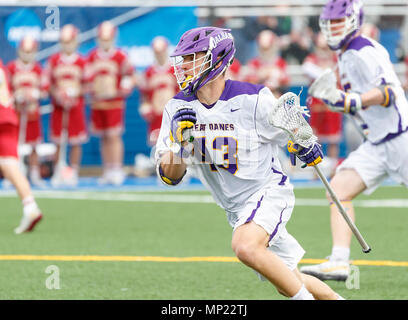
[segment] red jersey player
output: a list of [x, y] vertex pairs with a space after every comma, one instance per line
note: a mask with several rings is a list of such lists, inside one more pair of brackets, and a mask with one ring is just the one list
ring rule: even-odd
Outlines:
[[45, 69], [44, 84], [49, 89], [54, 110], [51, 116], [51, 138], [58, 146], [58, 155], [60, 147], [64, 147], [61, 143], [62, 130], [68, 130], [68, 142], [71, 146], [69, 158], [72, 170], [71, 174], [67, 176], [58, 171], [58, 166], [52, 180], [59, 184], [64, 184], [74, 186], [77, 184], [82, 151], [82, 144], [86, 142], [88, 138], [86, 125], [85, 110], [84, 91], [85, 59], [80, 55], [76, 51], [78, 44], [78, 29], [74, 26], [69, 24], [64, 26], [61, 30], [60, 36], [61, 52], [53, 55], [49, 59]]
[[287, 70], [287, 62], [280, 56], [279, 49], [279, 37], [269, 30], [263, 30], [258, 35], [257, 40], [259, 55], [248, 62], [243, 80], [251, 83], [262, 84], [270, 88], [274, 95], [278, 97], [285, 91], [285, 87], [289, 85], [289, 76]]
[[155, 62], [145, 70], [141, 86], [142, 98], [142, 103], [139, 110], [143, 118], [149, 123], [148, 134], [148, 145], [151, 147], [156, 144], [162, 121], [162, 115], [165, 105], [178, 91], [178, 87], [174, 73], [173, 67], [168, 58], [168, 44], [167, 39], [160, 37], [155, 37], [152, 42], [152, 47], [154, 54]]
[[0, 60], [0, 169], [4, 177], [12, 183], [16, 189], [18, 195], [22, 201], [23, 207], [23, 216], [19, 226], [14, 230], [17, 235], [27, 231], [31, 231], [34, 227], [42, 218], [42, 214], [36, 203], [31, 191], [29, 183], [26, 177], [21, 173], [18, 160], [18, 141], [19, 129], [18, 118], [12, 104], [12, 96], [7, 71]]
[[[308, 105], [311, 114], [310, 123], [315, 133], [319, 137], [319, 141], [328, 145], [326, 161], [328, 167], [322, 169], [327, 169], [327, 174], [330, 175], [333, 173], [338, 161], [339, 143], [342, 137], [342, 114], [336, 112], [330, 111], [323, 101], [312, 97], [308, 97]], [[324, 70], [328, 68], [334, 68], [336, 64], [336, 56], [334, 52], [330, 50], [322, 33], [317, 33], [315, 40], [315, 50], [305, 58], [302, 67], [304, 74], [312, 81], [319, 77]]]
[[117, 30], [115, 26], [107, 20], [98, 26], [98, 47], [90, 52], [87, 62], [87, 78], [89, 82], [89, 88], [92, 100], [91, 107], [91, 129], [92, 133], [101, 137], [101, 152], [104, 172], [102, 178], [98, 181], [103, 184], [108, 183], [116, 185], [121, 185], [126, 177], [123, 168], [123, 156], [124, 148], [122, 139], [122, 135], [124, 130], [124, 119], [125, 99], [131, 92], [133, 85], [134, 70], [124, 51], [114, 47], [114, 42]]
[[18, 48], [18, 58], [7, 65], [10, 77], [11, 86], [14, 99], [14, 105], [18, 113], [20, 124], [19, 143], [24, 143], [28, 144], [32, 147], [32, 151], [29, 157], [29, 177], [32, 184], [38, 186], [43, 186], [44, 182], [41, 178], [39, 169], [38, 156], [36, 152], [36, 147], [42, 140], [41, 120], [39, 110], [39, 99], [45, 94], [41, 94], [40, 82], [42, 70], [40, 64], [35, 62], [35, 56], [37, 52], [38, 46], [37, 42], [30, 36], [26, 36], [21, 41]]
[[[141, 92], [142, 102], [139, 109], [140, 115], [145, 119], [148, 124], [147, 141], [148, 146], [151, 147], [151, 154], [154, 154], [154, 147], [156, 144], [161, 125], [163, 111], [166, 104], [179, 90], [175, 76], [173, 67], [168, 57], [168, 40], [161, 36], [157, 36], [152, 40], [151, 45], [154, 55], [154, 63], [146, 69], [139, 84]], [[135, 160], [135, 176], [149, 176], [155, 172], [155, 162], [148, 157], [142, 154], [137, 154]]]

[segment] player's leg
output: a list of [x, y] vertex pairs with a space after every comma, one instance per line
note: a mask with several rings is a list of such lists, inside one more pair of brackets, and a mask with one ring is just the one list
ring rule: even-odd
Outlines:
[[[272, 283], [276, 287], [278, 291], [286, 296], [291, 297], [296, 296], [302, 288], [302, 282], [285, 264], [279, 257], [267, 248], [269, 240], [269, 235], [263, 228], [251, 221], [238, 227], [234, 232], [232, 240], [232, 248], [239, 260], [262, 275]], [[306, 291], [306, 298], [313, 298], [308, 296]]]
[[78, 182], [79, 170], [82, 158], [82, 144], [88, 140], [88, 135], [86, 125], [86, 119], [84, 111], [84, 105], [78, 105], [71, 109], [70, 113], [69, 136], [70, 149], [69, 158], [69, 164], [72, 170], [72, 173], [70, 179], [69, 184], [75, 186]]
[[302, 281], [309, 292], [313, 295], [316, 300], [343, 300], [343, 298], [332, 290], [329, 286], [317, 278], [306, 274], [301, 273], [298, 269], [292, 270], [298, 278]]
[[124, 149], [123, 142], [121, 134], [113, 134], [109, 136], [109, 149], [111, 156], [112, 154], [111, 161], [111, 167], [112, 173], [111, 178], [111, 182], [116, 185], [120, 185], [123, 183], [125, 176], [122, 166], [123, 162], [123, 157]]
[[18, 234], [23, 232], [32, 230], [37, 222], [41, 220], [42, 215], [32, 195], [29, 183], [27, 179], [20, 171], [17, 152], [18, 136], [18, 127], [11, 125], [3, 125], [0, 129], [0, 168], [5, 178], [9, 180], [15, 187], [18, 195], [22, 201], [23, 207], [23, 217], [19, 226], [14, 230]]
[[124, 148], [123, 141], [122, 137], [124, 124], [123, 123], [123, 109], [119, 108], [108, 110], [105, 111], [106, 122], [105, 120], [106, 126], [105, 128], [106, 132], [106, 142], [107, 152], [109, 155], [109, 161], [107, 164], [109, 167], [109, 182], [115, 185], [121, 185], [125, 178], [125, 174], [123, 170], [123, 164]]

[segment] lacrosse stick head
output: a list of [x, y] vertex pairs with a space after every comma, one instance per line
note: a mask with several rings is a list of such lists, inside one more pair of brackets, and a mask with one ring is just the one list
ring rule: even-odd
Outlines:
[[341, 95], [336, 88], [337, 79], [335, 73], [329, 67], [311, 84], [308, 90], [309, 95], [319, 99], [324, 99], [330, 101], [332, 104], [341, 99]]
[[268, 116], [268, 120], [271, 125], [282, 129], [288, 133], [293, 142], [303, 147], [308, 147], [317, 141], [317, 137], [313, 133], [312, 129], [306, 120], [305, 116], [310, 117], [307, 107], [300, 105], [299, 97], [295, 93], [289, 92], [280, 97], [276, 102]]

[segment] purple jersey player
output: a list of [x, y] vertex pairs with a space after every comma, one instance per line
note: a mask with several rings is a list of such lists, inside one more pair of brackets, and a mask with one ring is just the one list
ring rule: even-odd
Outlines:
[[[225, 75], [234, 58], [235, 48], [230, 30], [211, 27], [203, 27], [187, 31], [181, 38], [173, 54], [175, 72], [181, 91], [167, 103], [158, 140], [156, 155], [158, 176], [167, 185], [177, 185], [187, 171], [192, 169], [212, 194], [217, 204], [225, 210], [228, 221], [233, 229], [232, 247], [239, 260], [256, 271], [261, 279], [270, 281], [282, 295], [295, 299], [337, 299], [341, 298], [332, 289], [316, 278], [299, 273], [297, 266], [305, 251], [286, 229], [286, 224], [290, 218], [295, 202], [293, 188], [282, 169], [277, 156], [279, 146], [289, 142], [286, 133], [268, 123], [268, 113], [277, 101], [269, 89], [263, 86], [224, 79]], [[308, 164], [317, 163], [322, 155], [318, 143], [296, 153], [297, 157]]]
[[[360, 28], [363, 21], [363, 8], [360, 0], [330, 0], [324, 8], [320, 18], [320, 27], [327, 40], [329, 47], [338, 53], [338, 67], [341, 83], [344, 90], [333, 89], [339, 99], [328, 96], [324, 100], [332, 110], [348, 114], [360, 123], [366, 135], [366, 140], [357, 150], [353, 151], [337, 169], [335, 174], [331, 181], [332, 188], [342, 202], [352, 220], [354, 220], [354, 211], [351, 201], [362, 192], [369, 194], [373, 192], [385, 178], [390, 177], [396, 182], [408, 185], [408, 104], [399, 80], [395, 72], [388, 53], [383, 46], [373, 39], [361, 35]], [[322, 264], [302, 267], [301, 271], [324, 280], [332, 280], [345, 281], [349, 274], [350, 269], [349, 265], [350, 245], [352, 235], [351, 231], [338, 211], [336, 206], [331, 204], [331, 222], [333, 241], [332, 251], [329, 261]]]

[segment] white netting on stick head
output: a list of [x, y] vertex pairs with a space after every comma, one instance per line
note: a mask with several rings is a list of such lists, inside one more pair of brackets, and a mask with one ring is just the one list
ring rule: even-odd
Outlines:
[[310, 116], [307, 107], [303, 106], [300, 106], [299, 98], [296, 94], [289, 92], [280, 97], [276, 102], [269, 115], [269, 123], [274, 126], [282, 129], [288, 132], [292, 141], [304, 147], [308, 147], [317, 141], [317, 137], [313, 135], [312, 129], [303, 116]]

